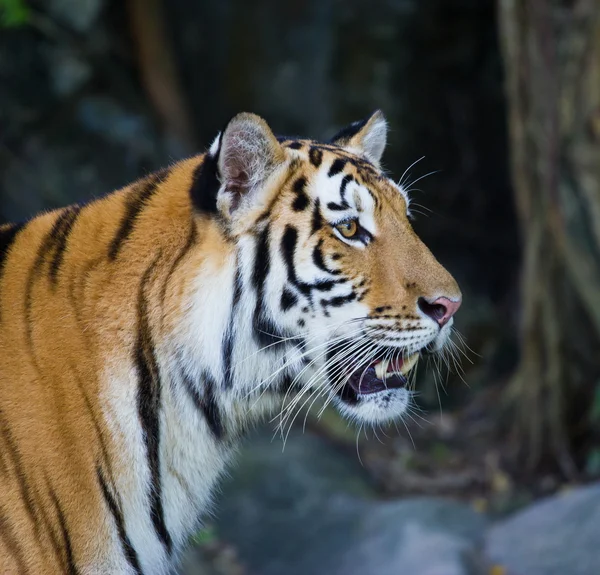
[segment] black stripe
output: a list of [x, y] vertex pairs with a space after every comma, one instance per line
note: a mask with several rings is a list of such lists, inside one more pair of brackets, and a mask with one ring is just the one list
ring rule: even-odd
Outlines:
[[338, 145], [344, 145], [348, 144], [351, 139], [362, 130], [369, 120], [371, 118], [368, 118], [355, 122], [343, 128], [334, 135], [329, 141]]
[[66, 518], [53, 489], [49, 485], [49, 490], [50, 496], [55, 507], [58, 518], [60, 528], [64, 543], [64, 548], [66, 564], [66, 572], [70, 575], [77, 575], [79, 572], [76, 566], [73, 555], [73, 551], [70, 537], [66, 522]]
[[208, 372], [205, 372], [203, 376], [204, 384], [204, 398], [202, 404], [204, 413], [209, 426], [212, 432], [217, 439], [221, 439], [224, 435], [222, 422], [219, 408], [215, 396], [217, 387], [216, 382]]
[[299, 149], [303, 147], [303, 143], [298, 141], [294, 141], [289, 144], [287, 144], [287, 147], [291, 149]]
[[342, 211], [348, 209], [349, 206], [345, 205], [347, 206], [340, 205], [334, 202], [328, 202], [327, 207], [329, 209], [333, 211]]
[[319, 280], [312, 284], [311, 285], [312, 289], [320, 291], [331, 291], [335, 285], [343, 282], [345, 280]]
[[356, 300], [357, 297], [355, 292], [351, 292], [351, 293], [345, 296], [340, 296], [334, 297], [328, 300], [322, 298], [320, 302], [324, 308], [329, 307], [340, 307], [345, 304], [350, 302]]
[[224, 437], [224, 428], [219, 407], [216, 401], [215, 394], [216, 382], [208, 372], [203, 373], [204, 394], [201, 398], [196, 385], [186, 373], [182, 371], [182, 377], [184, 385], [192, 400], [195, 406], [203, 415], [215, 439], [219, 440]]
[[229, 317], [228, 326], [222, 342], [222, 357], [224, 380], [224, 385], [225, 389], [231, 388], [233, 384], [233, 373], [232, 358], [234, 338], [234, 323], [236, 320], [238, 306], [242, 293], [242, 281], [240, 269], [236, 262], [236, 273], [235, 273], [231, 312]]
[[56, 284], [58, 273], [64, 258], [64, 254], [66, 249], [69, 236], [81, 210], [80, 206], [75, 206], [67, 208], [65, 213], [62, 217], [61, 222], [60, 229], [56, 231], [54, 253], [50, 263], [49, 272], [50, 280], [53, 285]]
[[313, 234], [320, 230], [323, 224], [323, 220], [320, 209], [320, 199], [316, 198], [314, 206], [313, 211], [311, 226], [311, 233]]
[[199, 212], [210, 214], [217, 214], [217, 196], [221, 184], [219, 179], [218, 160], [221, 149], [222, 136], [219, 140], [218, 150], [214, 156], [207, 152], [199, 165], [195, 168], [189, 193], [191, 198], [192, 204]]
[[325, 291], [330, 291], [336, 284], [341, 283], [346, 280], [318, 280], [313, 283], [305, 283], [298, 278], [295, 269], [294, 255], [298, 239], [298, 233], [297, 229], [289, 225], [287, 225], [283, 235], [280, 248], [282, 256], [286, 265], [288, 280], [299, 292], [308, 298], [312, 305], [312, 290]]
[[287, 311], [291, 308], [298, 303], [298, 299], [296, 295], [291, 291], [288, 288], [284, 287], [281, 297], [280, 306], [283, 311]]
[[349, 207], [345, 197], [347, 185], [354, 180], [353, 176], [348, 174], [343, 177], [340, 187], [340, 195], [342, 202], [341, 202], [345, 207]]
[[72, 222], [72, 216], [74, 208], [68, 207], [60, 211], [51, 229], [45, 236], [38, 249], [37, 256], [32, 270], [35, 275], [40, 272], [41, 268], [45, 261], [47, 255], [52, 251], [57, 249], [65, 230], [69, 228]]
[[311, 164], [317, 168], [321, 165], [323, 158], [323, 154], [322, 150], [317, 147], [311, 146], [309, 153], [309, 159]]
[[160, 436], [161, 381], [158, 363], [155, 356], [154, 347], [148, 315], [148, 307], [145, 289], [160, 257], [160, 252], [143, 274], [139, 287], [138, 296], [138, 316], [137, 339], [135, 350], [135, 363], [137, 368], [139, 383], [137, 398], [137, 406], [146, 445], [151, 480], [149, 497], [151, 506], [151, 518], [158, 537], [162, 542], [170, 555], [172, 548], [172, 539], [166, 527], [162, 502], [162, 485], [160, 471], [159, 450]]
[[310, 298], [310, 286], [300, 281], [296, 274], [294, 256], [298, 239], [298, 230], [292, 226], [287, 225], [283, 234], [280, 248], [282, 256], [286, 265], [288, 280], [294, 286], [304, 295]]
[[[52, 524], [45, 510], [44, 506], [39, 504], [39, 496], [34, 489], [30, 487], [26, 480], [27, 474], [24, 470], [18, 448], [10, 431], [3, 419], [0, 410], [0, 432], [6, 441], [15, 472], [18, 481], [22, 499], [33, 526], [35, 535], [38, 542], [41, 546], [42, 533], [47, 534], [50, 539], [54, 552], [57, 557], [61, 556], [62, 549], [57, 539], [53, 529]], [[43, 525], [43, 532], [40, 528], [40, 523], [35, 508], [39, 511]]]
[[332, 177], [342, 172], [348, 160], [344, 158], [336, 158], [332, 164], [328, 172], [328, 177]]
[[293, 186], [293, 190], [296, 195], [292, 205], [292, 209], [297, 212], [304, 211], [308, 207], [310, 202], [309, 198], [306, 193], [305, 189], [307, 182], [306, 177], [300, 177], [294, 182]]
[[330, 274], [334, 275], [338, 275], [342, 272], [338, 269], [330, 269], [325, 263], [323, 255], [322, 248], [324, 242], [321, 238], [315, 247], [314, 247], [312, 255], [312, 259], [314, 264], [320, 269]]
[[33, 324], [32, 317], [33, 289], [35, 281], [39, 274], [49, 252], [56, 247], [56, 241], [61, 237], [64, 228], [68, 227], [71, 217], [71, 208], [66, 208], [59, 212], [57, 217], [51, 229], [45, 235], [40, 245], [35, 259], [29, 270], [25, 288], [24, 307], [26, 338], [30, 353], [32, 362], [37, 371], [41, 374], [33, 341]]
[[[275, 343], [282, 340], [285, 336], [279, 332], [273, 321], [267, 316], [264, 307], [264, 287], [270, 268], [270, 262], [269, 239], [270, 234], [268, 225], [259, 235], [257, 240], [252, 278], [252, 283], [256, 292], [256, 300], [253, 317], [253, 330], [254, 338], [261, 347], [271, 346]], [[268, 348], [273, 350], [273, 347]]]
[[252, 277], [252, 284], [256, 291], [262, 293], [265, 281], [270, 269], [269, 235], [269, 228], [267, 225], [257, 238], [255, 256]]
[[114, 262], [120, 250], [131, 234], [134, 228], [134, 225], [141, 212], [147, 204], [152, 196], [156, 191], [159, 184], [166, 179], [170, 170], [166, 168], [153, 174], [133, 185], [132, 189], [128, 192], [125, 202], [125, 213], [121, 221], [118, 229], [111, 243], [108, 253], [108, 258]]
[[119, 538], [125, 558], [136, 574], [144, 575], [140, 565], [137, 553], [130, 541], [127, 534], [122, 513], [120, 508], [117, 504], [109, 489], [102, 472], [100, 466], [97, 466], [97, 475], [105, 501], [114, 520]]

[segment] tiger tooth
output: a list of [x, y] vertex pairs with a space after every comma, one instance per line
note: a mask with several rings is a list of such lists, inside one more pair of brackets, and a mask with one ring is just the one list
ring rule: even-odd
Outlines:
[[382, 360], [375, 365], [375, 370], [377, 378], [382, 380], [386, 377], [386, 373], [388, 368], [389, 362], [389, 360]]
[[415, 353], [404, 360], [401, 370], [401, 373], [404, 375], [408, 373], [414, 366], [418, 360], [419, 358], [419, 353]]

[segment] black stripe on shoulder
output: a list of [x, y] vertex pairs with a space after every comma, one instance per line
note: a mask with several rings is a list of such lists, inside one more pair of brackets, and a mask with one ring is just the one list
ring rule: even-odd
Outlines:
[[328, 177], [333, 177], [343, 171], [347, 163], [347, 159], [341, 158], [336, 158], [332, 164], [328, 172]]
[[306, 186], [307, 182], [306, 177], [302, 176], [296, 180], [293, 185], [293, 190], [296, 195], [292, 205], [292, 209], [297, 212], [303, 211], [310, 205], [310, 200], [306, 192]]
[[136, 220], [156, 190], [159, 184], [166, 179], [170, 171], [167, 167], [133, 185], [132, 189], [128, 193], [125, 206], [125, 213], [121, 221], [118, 229], [110, 245], [108, 253], [108, 258], [114, 262], [121, 248], [133, 231]]
[[60, 243], [60, 240], [63, 235], [65, 230], [69, 228], [72, 224], [72, 220], [74, 208], [68, 207], [58, 212], [58, 214], [51, 229], [44, 237], [38, 249], [36, 259], [30, 271], [30, 275], [33, 279], [40, 272], [42, 267], [46, 260], [47, 255], [54, 250], [55, 252]]
[[60, 229], [56, 230], [54, 253], [50, 262], [49, 273], [50, 280], [53, 285], [56, 285], [59, 270], [63, 261], [66, 248], [69, 236], [78, 217], [81, 209], [78, 205], [67, 209], [61, 220]]
[[21, 499], [33, 528], [37, 540], [40, 545], [42, 540], [39, 521], [35, 509], [34, 492], [28, 483], [19, 452], [13, 436], [0, 411], [0, 435], [3, 439], [10, 457], [19, 488]]
[[303, 147], [303, 143], [299, 141], [294, 141], [286, 145], [286, 147], [297, 150], [302, 148]]
[[50, 497], [55, 508], [64, 545], [66, 573], [69, 575], [77, 575], [79, 571], [76, 566], [73, 554], [73, 550], [70, 536], [63, 510], [53, 489], [49, 485], [49, 491]]
[[135, 573], [139, 575], [144, 575], [140, 565], [137, 553], [130, 541], [126, 531], [122, 512], [115, 499], [110, 491], [101, 469], [99, 465], [96, 470], [98, 480], [100, 484], [103, 495], [110, 512], [113, 517], [123, 552], [127, 561]]
[[148, 307], [145, 291], [147, 285], [160, 257], [160, 253], [143, 273], [138, 292], [138, 315], [137, 338], [135, 349], [135, 364], [137, 368], [139, 383], [137, 398], [137, 405], [146, 447], [151, 481], [149, 497], [151, 506], [151, 517], [157, 535], [164, 545], [169, 555], [172, 550], [172, 538], [166, 527], [162, 499], [162, 486], [159, 457], [161, 392], [162, 385], [148, 316]]
[[224, 437], [225, 431], [219, 407], [216, 400], [216, 382], [208, 372], [204, 372], [203, 377], [203, 396], [201, 396], [197, 387], [188, 374], [182, 371], [182, 377], [184, 385], [195, 406], [203, 415], [215, 439], [219, 440]]
[[309, 153], [309, 158], [310, 162], [314, 167], [319, 168], [322, 162], [323, 158], [323, 151], [315, 146], [311, 146]]

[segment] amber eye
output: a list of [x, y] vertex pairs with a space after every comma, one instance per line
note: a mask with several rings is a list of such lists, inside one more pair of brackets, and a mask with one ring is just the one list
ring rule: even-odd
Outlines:
[[359, 230], [358, 224], [356, 220], [352, 219], [353, 220], [348, 220], [340, 223], [335, 226], [342, 236], [346, 238], [350, 239], [356, 236]]

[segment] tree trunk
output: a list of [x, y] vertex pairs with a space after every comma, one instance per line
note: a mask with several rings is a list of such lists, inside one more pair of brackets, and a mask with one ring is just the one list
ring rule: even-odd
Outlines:
[[590, 439], [591, 426], [590, 411], [591, 397], [600, 379], [600, 2], [596, 0], [499, 0], [499, 22], [505, 69], [513, 185], [520, 222], [523, 252], [521, 298], [521, 364], [507, 392], [507, 398], [516, 415], [514, 428], [520, 455], [525, 455], [530, 466], [536, 466], [549, 454], [568, 475], [576, 475], [584, 438]]

